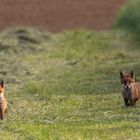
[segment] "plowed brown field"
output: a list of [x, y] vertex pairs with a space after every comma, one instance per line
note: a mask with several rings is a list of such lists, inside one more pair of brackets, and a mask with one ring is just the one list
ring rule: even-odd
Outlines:
[[8, 27], [23, 26], [31, 26], [35, 27], [44, 28], [50, 31], [56, 32], [59, 31], [76, 28], [86, 28], [96, 30], [101, 30], [110, 28], [120, 7], [128, 0], [1, 0], [0, 3], [0, 29], [4, 29]]

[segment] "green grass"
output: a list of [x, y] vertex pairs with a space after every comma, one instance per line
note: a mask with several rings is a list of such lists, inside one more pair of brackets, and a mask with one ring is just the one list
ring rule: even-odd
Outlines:
[[[100, 32], [100, 33], [83, 30], [70, 31], [57, 34], [50, 34], [46, 32], [38, 30], [22, 28], [1, 32], [0, 37], [1, 42], [8, 45], [0, 53], [1, 62], [0, 78], [5, 79], [6, 85], [6, 89], [5, 93], [8, 99], [8, 112], [6, 115], [4, 120], [0, 122], [0, 139], [5, 140], [55, 140], [98, 140], [139, 139], [140, 131], [139, 119], [140, 111], [140, 103], [137, 103], [136, 108], [125, 108], [121, 94], [121, 86], [119, 76], [119, 71], [122, 70], [128, 71], [133, 70], [136, 72], [136, 77], [140, 82], [140, 59], [138, 46], [125, 33], [116, 31]], [[19, 33], [25, 36], [24, 38], [24, 42], [20, 43]], [[7, 41], [8, 36], [11, 40]], [[10, 43], [12, 42], [17, 42], [14, 44]]]

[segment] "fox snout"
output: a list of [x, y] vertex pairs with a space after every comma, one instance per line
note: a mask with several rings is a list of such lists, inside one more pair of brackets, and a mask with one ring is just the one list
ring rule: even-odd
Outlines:
[[128, 89], [132, 86], [129, 84], [125, 84], [122, 86], [126, 89]]

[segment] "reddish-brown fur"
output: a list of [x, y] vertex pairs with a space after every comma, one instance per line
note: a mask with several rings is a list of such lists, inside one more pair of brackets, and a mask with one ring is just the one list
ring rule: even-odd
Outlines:
[[120, 72], [120, 79], [123, 87], [122, 94], [125, 104], [125, 106], [135, 106], [136, 101], [140, 99], [140, 84], [139, 82], [135, 82], [135, 76], [133, 71], [132, 70], [129, 74], [125, 74], [122, 72]]
[[4, 95], [4, 83], [2, 80], [0, 83], [0, 119], [2, 120], [4, 116], [5, 111], [6, 113], [7, 107], [7, 101]]

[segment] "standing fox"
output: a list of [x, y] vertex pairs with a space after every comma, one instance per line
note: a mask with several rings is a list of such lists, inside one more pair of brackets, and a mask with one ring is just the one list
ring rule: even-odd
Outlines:
[[7, 101], [4, 95], [4, 81], [2, 81], [4, 80], [0, 81], [0, 119], [3, 120], [4, 114], [6, 112], [7, 108]]
[[135, 106], [136, 101], [140, 99], [140, 84], [139, 82], [135, 82], [135, 76], [133, 71], [132, 71], [128, 74], [124, 74], [124, 73], [120, 71], [120, 78], [123, 88], [122, 95], [124, 100], [125, 106]]

